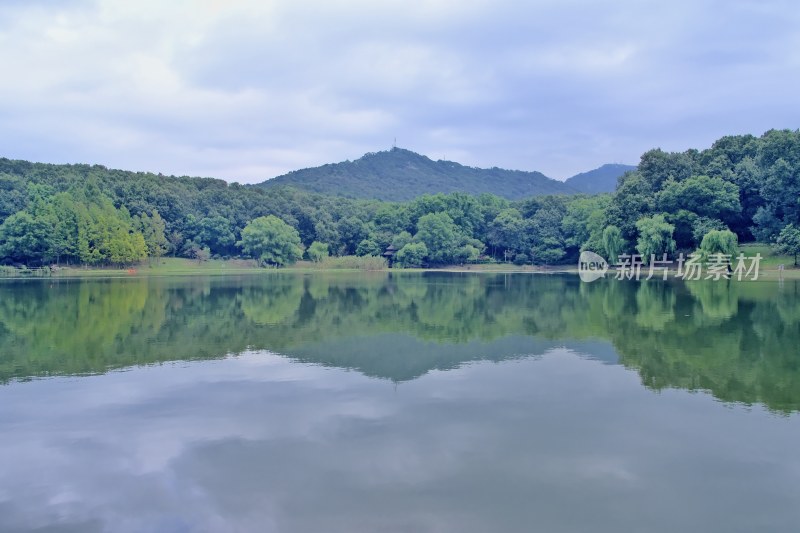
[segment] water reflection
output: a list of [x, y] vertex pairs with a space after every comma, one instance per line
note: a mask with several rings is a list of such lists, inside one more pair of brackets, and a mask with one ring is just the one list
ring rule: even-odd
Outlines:
[[0, 285], [0, 382], [40, 376], [101, 373], [110, 369], [177, 360], [213, 359], [261, 348], [310, 363], [356, 370], [366, 375], [400, 382], [412, 380], [434, 370], [452, 369], [471, 361], [512, 359], [582, 342], [584, 353], [603, 352], [602, 344], [586, 348], [586, 340], [612, 343], [620, 363], [639, 372], [645, 386], [658, 390], [672, 387], [709, 391], [721, 400], [764, 405], [783, 413], [800, 409], [800, 290], [797, 282], [773, 283], [630, 283], [607, 280], [584, 285], [574, 276], [410, 274], [281, 274], [218, 279], [169, 279], [7, 282]]
[[723, 409], [708, 396], [669, 392], [658, 396], [641, 387], [635, 373], [583, 359], [560, 348], [536, 357], [499, 364], [479, 362], [451, 371], [433, 371], [419, 379], [396, 385], [334, 368], [300, 364], [260, 352], [222, 360], [164, 365], [77, 379], [42, 380], [0, 388], [0, 431], [0, 531], [173, 532], [233, 531], [286, 532], [421, 531], [425, 532], [630, 531], [791, 531], [800, 519], [795, 446], [799, 428], [788, 419], [740, 409]]
[[[303, 532], [404, 531], [479, 533], [490, 531], [705, 532], [794, 531], [800, 520], [800, 463], [797, 458], [798, 427], [798, 288], [796, 284], [689, 285], [600, 282], [581, 284], [572, 276], [366, 275], [275, 275], [237, 278], [0, 283], [0, 515], [0, 531], [103, 532]], [[54, 379], [31, 379], [50, 375], [81, 375]], [[754, 405], [722, 406], [720, 400]]]

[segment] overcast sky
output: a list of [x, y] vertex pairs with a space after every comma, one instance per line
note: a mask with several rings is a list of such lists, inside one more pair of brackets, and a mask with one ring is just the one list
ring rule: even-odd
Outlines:
[[800, 127], [800, 5], [795, 1], [640, 1], [588, 2], [559, 0], [518, 2], [492, 0], [358, 1], [60, 1], [3, 0], [0, 5], [0, 156], [46, 162], [87, 162], [125, 169], [217, 177], [240, 182], [258, 182], [294, 169], [350, 159], [397, 145], [430, 156], [477, 166], [535, 170], [560, 179], [608, 162], [636, 163], [641, 152], [653, 147], [674, 150], [708, 146], [721, 135]]

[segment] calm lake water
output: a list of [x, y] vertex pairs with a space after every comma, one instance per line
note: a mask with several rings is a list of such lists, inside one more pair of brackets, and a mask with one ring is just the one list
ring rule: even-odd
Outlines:
[[570, 275], [276, 273], [212, 279], [37, 280], [0, 282], [0, 531], [229, 532], [677, 532], [799, 531], [800, 522], [800, 284], [747, 282], [643, 283], [608, 280], [585, 284]]

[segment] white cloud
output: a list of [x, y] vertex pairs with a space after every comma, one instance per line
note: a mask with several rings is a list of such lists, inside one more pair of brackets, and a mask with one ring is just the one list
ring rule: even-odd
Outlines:
[[410, 5], [406, 2], [218, 2], [198, 2], [66, 2], [54, 8], [50, 3], [20, 2], [0, 6], [0, 60], [5, 68], [0, 84], [0, 138], [6, 158], [98, 163], [114, 167], [217, 176], [238, 181], [258, 181], [295, 168], [358, 157], [362, 152], [388, 148], [393, 140], [434, 157], [445, 155], [468, 164], [541, 170], [559, 178], [610, 161], [635, 162], [641, 152], [653, 146], [675, 149], [707, 145], [724, 133], [760, 132], [771, 127], [796, 128], [800, 114], [793, 102], [800, 84], [797, 70], [800, 15], [791, 2], [717, 3], [618, 3], [611, 7], [585, 2], [457, 2], [446, 0]]

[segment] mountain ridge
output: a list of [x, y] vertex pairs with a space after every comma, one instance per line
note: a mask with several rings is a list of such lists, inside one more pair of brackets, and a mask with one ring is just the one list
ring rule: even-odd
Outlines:
[[591, 194], [608, 193], [615, 192], [618, 178], [626, 172], [636, 170], [637, 166], [615, 163], [610, 164], [605, 164], [595, 169], [577, 174], [565, 180], [565, 184], [584, 193]]
[[511, 200], [518, 200], [534, 196], [567, 194], [597, 194], [615, 191], [618, 177], [628, 171], [637, 169], [634, 165], [609, 164], [578, 174], [562, 181], [551, 178], [538, 171], [509, 170], [496, 167], [487, 168], [471, 167], [452, 161], [432, 159], [407, 149], [394, 147], [390, 150], [366, 153], [358, 159], [295, 170], [254, 185], [261, 188], [290, 187], [309, 192], [353, 198], [393, 201], [407, 201], [425, 194], [460, 192], [475, 195], [489, 193]]
[[356, 160], [325, 164], [321, 166], [296, 170], [260, 183], [253, 186], [267, 188], [288, 186], [312, 192], [357, 198], [369, 198], [391, 201], [407, 201], [424, 194], [460, 192], [476, 195], [488, 193], [514, 200], [535, 196], [555, 194], [579, 194], [579, 190], [536, 171], [507, 170], [496, 167], [488, 168], [469, 167], [453, 161], [435, 160], [409, 150], [396, 147], [386, 151], [370, 152]]

